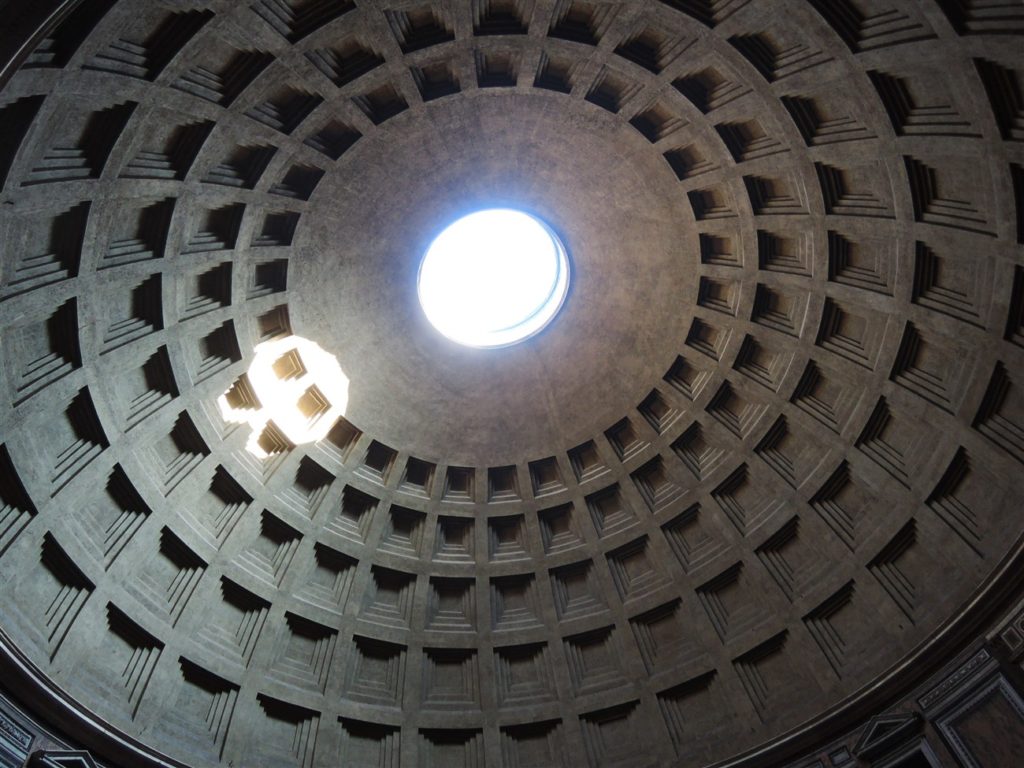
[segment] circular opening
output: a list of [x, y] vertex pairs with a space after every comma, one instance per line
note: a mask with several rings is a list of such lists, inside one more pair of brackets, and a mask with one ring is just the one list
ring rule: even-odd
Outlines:
[[531, 215], [512, 209], [489, 209], [466, 215], [445, 228], [432, 242], [421, 262], [418, 281], [419, 300], [430, 323], [446, 337], [462, 345], [480, 348], [507, 346], [524, 340], [543, 329], [560, 309], [568, 288], [569, 268], [565, 249], [550, 227]]

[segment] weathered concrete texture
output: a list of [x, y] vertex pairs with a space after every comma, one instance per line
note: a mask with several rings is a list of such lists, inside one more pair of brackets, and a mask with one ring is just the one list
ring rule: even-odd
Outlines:
[[[1024, 417], [1021, 112], [1021, 13], [978, 2], [727, 0], [661, 2], [261, 0], [253, 4], [85, 0], [50, 31], [0, 93], [0, 628], [46, 678], [142, 746], [192, 765], [700, 765], [738, 756], [829, 718], [829, 739], [889, 699], [881, 675], [939, 659], [914, 656], [961, 619], [964, 606], [1020, 546]], [[575, 276], [563, 313], [543, 333], [516, 347], [482, 352], [451, 345], [428, 326], [415, 300], [416, 266], [431, 237], [458, 214], [491, 204], [520, 206], [552, 224], [569, 248]], [[266, 461], [246, 453], [247, 429], [223, 421], [215, 401], [227, 390], [237, 408], [258, 406], [244, 375], [258, 343], [296, 332], [335, 354], [351, 380], [347, 416], [322, 443], [296, 446], [269, 434]]]
[[[569, 102], [560, 94], [477, 92], [474, 98], [429, 104], [421, 114], [402, 114], [349, 150], [344, 167], [329, 175], [317, 190], [315, 215], [295, 247], [299, 250], [291, 265], [291, 291], [310, 298], [294, 305], [291, 315], [297, 334], [321, 340], [334, 351], [351, 380], [348, 416], [355, 424], [375, 424], [374, 437], [428, 459], [498, 466], [550, 455], [552, 445], [573, 446], [594, 435], [643, 399], [674, 360], [693, 314], [678, 298], [695, 293], [701, 260], [693, 218], [679, 215], [687, 200], [669, 166], [630, 125], [584, 102]], [[415, 294], [419, 262], [434, 236], [462, 213], [478, 208], [513, 206], [543, 215], [563, 238], [572, 260], [573, 278], [570, 294], [556, 322], [536, 338], [513, 347], [490, 351], [465, 349], [443, 338], [426, 320]], [[567, 109], [576, 117], [572, 129], [565, 127]], [[384, 390], [402, 393], [393, 399], [378, 396]]]

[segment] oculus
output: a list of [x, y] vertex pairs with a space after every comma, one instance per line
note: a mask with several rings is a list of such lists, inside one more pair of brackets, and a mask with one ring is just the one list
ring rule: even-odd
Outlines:
[[541, 331], [556, 316], [563, 303], [569, 286], [569, 264], [565, 248], [549, 226], [534, 216], [514, 209], [499, 208], [478, 211], [464, 216], [448, 226], [430, 244], [421, 262], [418, 278], [419, 301], [428, 320], [445, 337], [462, 345], [479, 348], [505, 347], [522, 341]]

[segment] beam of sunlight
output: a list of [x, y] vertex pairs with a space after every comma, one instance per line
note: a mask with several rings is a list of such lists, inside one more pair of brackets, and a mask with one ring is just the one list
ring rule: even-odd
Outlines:
[[568, 289], [569, 267], [564, 247], [548, 226], [526, 213], [510, 209], [488, 209], [464, 216], [443, 230], [431, 244], [420, 266], [418, 289], [420, 302], [429, 322], [446, 337], [461, 344], [476, 347], [500, 347], [521, 341], [542, 329], [560, 308]]
[[245, 449], [260, 459], [267, 458], [275, 450], [267, 448], [275, 442], [271, 437], [278, 433], [293, 445], [315, 442], [325, 437], [339, 417], [343, 416], [347, 408], [349, 379], [343, 372], [336, 358], [311, 341], [298, 336], [290, 336], [283, 339], [265, 342], [255, 347], [255, 355], [246, 375], [247, 386], [240, 381], [218, 398], [218, 405], [225, 420], [236, 423], [248, 423], [252, 430]]

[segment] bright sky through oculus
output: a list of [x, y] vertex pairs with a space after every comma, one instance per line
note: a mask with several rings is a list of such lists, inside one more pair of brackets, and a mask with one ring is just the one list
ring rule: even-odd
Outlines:
[[564, 249], [552, 231], [535, 217], [513, 209], [491, 209], [476, 212], [459, 219], [439, 234], [424, 256], [420, 269], [418, 288], [420, 302], [429, 321], [446, 337], [461, 344], [474, 347], [502, 347], [521, 341], [542, 329], [560, 309], [568, 287], [568, 262]]

